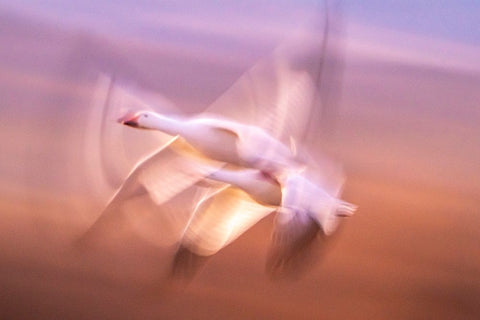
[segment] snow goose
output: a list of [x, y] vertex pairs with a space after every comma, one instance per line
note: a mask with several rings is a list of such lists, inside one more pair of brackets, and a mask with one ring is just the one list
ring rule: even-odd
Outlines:
[[122, 123], [135, 128], [157, 130], [173, 136], [178, 135], [184, 139], [193, 147], [207, 157], [215, 160], [247, 167], [251, 167], [267, 171], [276, 171], [288, 167], [299, 166], [300, 164], [291, 150], [260, 127], [223, 119], [217, 116], [199, 116], [191, 118], [179, 118], [169, 117], [150, 111], [139, 111], [132, 115], [128, 114], [118, 120]]
[[[167, 165], [162, 166], [168, 177], [175, 170], [182, 185], [169, 194], [158, 184], [164, 184], [165, 179], [155, 179], [161, 175], [150, 174], [157, 163], [164, 163], [164, 157], [174, 149], [173, 144], [139, 163], [124, 182], [106, 209], [112, 208], [140, 192], [148, 194], [156, 204], [163, 206], [175, 196], [187, 190], [201, 190], [201, 183], [210, 180], [221, 181], [216, 185], [210, 185], [201, 192], [185, 224], [174, 265], [180, 265], [184, 255], [210, 256], [225, 246], [270, 212], [277, 211], [272, 249], [267, 266], [272, 270], [276, 270], [293, 256], [297, 248], [308, 245], [321, 229], [326, 235], [334, 230], [338, 215], [350, 215], [355, 207], [338, 200], [344, 179], [334, 179], [335, 188], [329, 189], [300, 170], [305, 163], [299, 156], [297, 143], [311, 129], [308, 124], [315, 123], [311, 116], [315, 98], [313, 93], [316, 85], [308, 73], [292, 67], [289, 56], [293, 50], [277, 50], [267, 62], [261, 62], [246, 73], [210, 107], [208, 111], [225, 110], [224, 105], [242, 115], [227, 119], [216, 116], [202, 116], [195, 118], [167, 117], [157, 112], [142, 111], [123, 117], [121, 123], [134, 127], [152, 129], [185, 139], [202, 157], [214, 162], [204, 165], [191, 165], [199, 158], [177, 168]], [[231, 171], [218, 163], [228, 163], [244, 167]], [[175, 151], [175, 157], [180, 165], [188, 157]], [[194, 168], [193, 172], [185, 173], [184, 168]], [[256, 121], [245, 120], [245, 114]], [[262, 188], [275, 191], [265, 193]], [[130, 183], [137, 187], [130, 188]]]

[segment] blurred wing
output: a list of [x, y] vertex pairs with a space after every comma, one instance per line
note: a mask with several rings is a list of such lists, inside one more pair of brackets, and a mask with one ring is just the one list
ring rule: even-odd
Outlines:
[[206, 256], [213, 255], [236, 239], [247, 230], [263, 218], [274, 210], [270, 207], [263, 206], [255, 202], [244, 192], [234, 187], [229, 186], [221, 189], [212, 196], [200, 201], [190, 222], [185, 231], [182, 241], [182, 246], [197, 255], [202, 256]]
[[[323, 39], [321, 47], [322, 56], [317, 66], [317, 76], [314, 77], [317, 88], [316, 102], [315, 100], [317, 113], [312, 119], [316, 120], [309, 123], [310, 128], [306, 133], [305, 140], [312, 140], [321, 133], [325, 137], [331, 134], [335, 128], [335, 124], [337, 120], [339, 111], [339, 102], [341, 98], [342, 85], [344, 65], [344, 45], [343, 41], [344, 29], [344, 23], [342, 11], [342, 1], [336, 0], [326, 2], [326, 10], [325, 10]], [[320, 132], [312, 127], [316, 124], [320, 127]]]
[[147, 134], [143, 131], [130, 129], [118, 123], [117, 119], [124, 115], [128, 110], [149, 110], [153, 109], [136, 96], [116, 83], [110, 76], [100, 75], [97, 82], [92, 100], [90, 112], [87, 123], [85, 142], [86, 167], [91, 188], [98, 195], [103, 197], [110, 194], [116, 189], [138, 160], [152, 151], [169, 142], [172, 137], [159, 132], [151, 132]]
[[320, 230], [318, 225], [307, 213], [301, 212], [278, 211], [275, 222], [271, 245], [267, 255], [266, 270], [272, 277], [293, 276], [297, 275], [314, 260], [315, 255], [314, 248], [316, 248], [315, 241]]
[[132, 224], [136, 229], [139, 235], [153, 243], [161, 245], [172, 244], [181, 239], [177, 236], [167, 241], [165, 234], [172, 233], [179, 236], [178, 231], [183, 230], [195, 208], [196, 204], [202, 197], [211, 193], [211, 188], [200, 187], [195, 184], [202, 181], [208, 175], [222, 167], [223, 163], [211, 161], [198, 154], [187, 144], [179, 138], [174, 138], [171, 143], [143, 161], [137, 166], [127, 180], [132, 179], [146, 190], [154, 205], [149, 208], [144, 216], [139, 215], [137, 210], [140, 206], [132, 206], [128, 216]]
[[260, 126], [268, 131], [274, 137], [286, 144], [292, 143], [298, 140], [304, 133], [310, 114], [314, 90], [313, 82], [310, 76], [307, 72], [293, 70], [288, 63], [287, 59], [280, 56], [275, 56], [273, 61], [275, 70], [277, 87], [275, 96], [270, 104], [258, 109], [258, 118], [263, 120]]
[[142, 237], [158, 245], [172, 244], [180, 239], [165, 235], [175, 233], [180, 227], [182, 231], [201, 196], [210, 190], [194, 185], [202, 180], [207, 175], [219, 169], [224, 163], [211, 161], [198, 155], [184, 142], [176, 136], [169, 143], [138, 163], [125, 180], [94, 225], [87, 231], [86, 236], [103, 233], [110, 229], [125, 217], [138, 233]]
[[160, 205], [188, 187], [204, 179], [204, 177], [221, 168], [224, 164], [204, 157], [197, 153], [186, 143], [176, 136], [169, 144], [139, 163], [127, 179], [135, 178], [148, 192], [156, 204]]
[[191, 217], [197, 202], [201, 199], [208, 190], [196, 185], [191, 185], [170, 198], [158, 206], [148, 193], [143, 194], [145, 195], [136, 196], [125, 201], [117, 209], [116, 215], [122, 214], [126, 217], [125, 222], [132, 231], [139, 237], [156, 246], [164, 247], [173, 245], [181, 239], [185, 226]]
[[314, 86], [310, 75], [306, 72], [292, 70], [288, 58], [276, 51], [267, 59], [262, 60], [244, 74], [221, 96], [210, 106], [204, 112], [208, 113], [217, 114], [239, 122], [254, 125], [265, 129], [274, 137], [285, 143], [289, 142], [290, 137], [296, 138], [303, 134], [312, 104]]
[[[312, 15], [309, 19], [267, 57], [261, 60], [245, 73], [222, 95], [210, 106], [205, 111], [209, 113], [215, 113], [226, 116], [235, 120], [264, 128], [274, 137], [287, 144], [302, 141], [307, 137], [318, 133], [319, 119], [322, 113], [322, 106], [321, 97], [325, 95], [323, 91], [329, 91], [330, 78], [335, 72], [331, 62], [338, 54], [332, 49], [333, 43], [330, 33], [332, 22], [336, 19], [332, 15], [330, 8], [326, 6]], [[328, 69], [328, 75], [322, 74]]]

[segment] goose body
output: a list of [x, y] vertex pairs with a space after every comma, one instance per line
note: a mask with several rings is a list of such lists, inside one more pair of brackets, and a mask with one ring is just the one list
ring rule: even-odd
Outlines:
[[283, 194], [281, 207], [287, 210], [288, 214], [295, 214], [300, 212], [308, 214], [322, 229], [325, 235], [329, 235], [335, 231], [338, 223], [338, 217], [347, 216], [351, 216], [355, 211], [357, 207], [338, 198], [342, 182], [338, 180], [337, 187], [333, 190], [329, 190], [319, 185], [314, 183], [301, 173], [292, 173], [287, 176], [283, 182]]
[[190, 119], [183, 119], [165, 116], [149, 111], [140, 111], [133, 115], [128, 115], [120, 119], [121, 123], [132, 127], [155, 130], [174, 136], [178, 135], [185, 139], [192, 146], [207, 157], [215, 160], [246, 167], [254, 168], [268, 172], [276, 172], [286, 167], [299, 166], [299, 162], [291, 150], [285, 145], [273, 137], [264, 130], [258, 127], [218, 118], [201, 117]]
[[280, 182], [272, 178], [261, 171], [254, 169], [245, 169], [229, 170], [224, 168], [220, 168], [206, 177], [208, 178], [230, 184], [241, 189], [251, 196], [251, 198], [261, 204], [282, 208], [281, 213], [293, 214], [302, 213], [309, 215], [322, 229], [325, 234], [330, 234], [336, 229], [337, 217], [352, 215], [357, 207], [338, 198], [338, 191], [329, 191], [317, 184], [315, 184], [307, 178], [303, 172], [291, 172]]
[[264, 205], [277, 207], [281, 205], [282, 197], [281, 187], [279, 183], [271, 177], [263, 172], [255, 169], [249, 169], [247, 168], [230, 170], [225, 168], [221, 168], [209, 174], [206, 178], [233, 185], [234, 186], [244, 191], [254, 200], [260, 204]]

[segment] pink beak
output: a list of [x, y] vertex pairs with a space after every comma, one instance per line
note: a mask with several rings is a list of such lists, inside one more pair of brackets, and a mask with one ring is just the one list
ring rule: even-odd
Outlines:
[[135, 114], [137, 113], [130, 112], [125, 115], [117, 120], [119, 123], [130, 126], [135, 127], [139, 126], [138, 125], [138, 121], [139, 115]]

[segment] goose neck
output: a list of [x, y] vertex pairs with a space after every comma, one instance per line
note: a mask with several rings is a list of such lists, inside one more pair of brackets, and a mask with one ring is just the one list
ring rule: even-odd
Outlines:
[[170, 135], [177, 135], [182, 134], [183, 129], [184, 125], [183, 121], [169, 117], [168, 117], [161, 115], [157, 115], [153, 124], [151, 128], [161, 131]]

